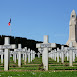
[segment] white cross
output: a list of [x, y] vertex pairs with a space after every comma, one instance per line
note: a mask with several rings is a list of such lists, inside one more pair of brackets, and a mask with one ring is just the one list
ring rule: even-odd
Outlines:
[[4, 54], [3, 50], [0, 50], [1, 59], [1, 63], [3, 63], [3, 54]]
[[64, 46], [61, 46], [61, 51], [62, 49], [61, 54], [61, 60], [63, 64], [64, 62]]
[[56, 47], [56, 44], [54, 43], [48, 43], [48, 35], [45, 35], [44, 38], [44, 42], [42, 43], [36, 44], [36, 48], [43, 48], [43, 53], [42, 58], [45, 71], [46, 70], [48, 70], [48, 48], [52, 48]]
[[11, 44], [10, 46], [10, 38], [9, 37], [5, 37], [4, 44], [5, 45], [0, 45], [0, 49], [4, 49], [4, 70], [7, 71], [9, 70], [9, 66], [10, 54], [9, 49], [13, 49], [17, 47], [16, 46], [15, 44]]
[[28, 55], [28, 63], [30, 63], [30, 49], [29, 48], [27, 53]]
[[22, 50], [21, 44], [18, 44], [18, 49], [13, 50], [18, 52], [18, 66], [21, 67], [21, 52], [25, 50], [23, 48]]
[[24, 53], [25, 57], [25, 59], [24, 62], [26, 66], [27, 60], [27, 47], [25, 47], [25, 55]]
[[72, 66], [73, 64], [73, 54], [72, 56], [73, 52], [72, 53], [73, 49], [72, 51], [73, 43], [71, 42], [70, 41], [69, 46], [71, 49], [69, 52], [69, 66]]

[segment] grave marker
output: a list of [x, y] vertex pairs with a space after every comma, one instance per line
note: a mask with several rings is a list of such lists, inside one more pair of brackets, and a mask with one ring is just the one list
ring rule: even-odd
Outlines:
[[60, 49], [58, 47], [57, 49], [57, 62], [59, 62], [59, 53]]
[[27, 59], [27, 47], [25, 47], [25, 60], [24, 61], [26, 65]]
[[72, 56], [73, 52], [72, 51], [76, 48], [73, 47], [73, 43], [71, 41], [69, 44], [69, 49], [68, 47], [69, 53], [69, 66], [72, 66], [73, 64], [73, 54]]
[[28, 49], [28, 63], [30, 63], [30, 49]]
[[14, 50], [18, 52], [18, 66], [21, 67], [21, 52], [25, 50], [23, 48], [22, 50], [21, 44], [18, 44], [18, 49], [16, 49]]
[[42, 58], [43, 56], [43, 62], [44, 68], [47, 72], [48, 68], [48, 48], [52, 48], [57, 46], [56, 45], [55, 43], [48, 43], [48, 35], [45, 35], [44, 38], [44, 42], [42, 43], [36, 44], [36, 48], [43, 48], [43, 54]]
[[4, 71], [8, 71], [9, 70], [9, 66], [10, 54], [9, 49], [13, 49], [16, 48], [16, 45], [12, 44], [11, 46], [10, 43], [10, 38], [9, 37], [5, 37], [4, 41], [4, 45], [0, 45], [0, 49], [4, 49]]
[[1, 63], [3, 63], [3, 57], [4, 53], [3, 50], [0, 50], [1, 59]]
[[61, 46], [61, 51], [62, 49], [61, 54], [61, 62], [64, 63], [64, 46]]

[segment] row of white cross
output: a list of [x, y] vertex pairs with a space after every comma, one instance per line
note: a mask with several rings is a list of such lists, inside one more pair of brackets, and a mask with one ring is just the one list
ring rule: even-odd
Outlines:
[[[56, 47], [56, 44], [54, 43], [48, 43], [48, 37], [46, 34], [44, 37], [44, 42], [42, 43], [36, 44], [36, 48], [38, 48], [38, 51], [41, 53], [42, 50], [42, 58], [43, 66], [46, 71], [48, 70], [48, 57], [50, 57], [54, 59], [55, 61], [59, 62], [59, 56], [61, 58], [61, 62], [64, 63], [64, 55], [66, 55], [67, 59], [68, 62], [69, 60], [69, 66], [72, 66], [73, 65], [73, 61], [75, 61], [75, 54], [77, 54], [77, 49], [75, 46], [74, 48], [72, 43], [71, 41], [69, 45], [70, 45], [68, 48], [63, 46], [61, 47], [61, 51], [58, 47], [56, 51], [56, 49], [54, 50], [51, 49]], [[48, 51], [51, 51], [49, 54]], [[56, 59], [57, 57], [57, 61]]]
[[64, 63], [64, 59], [66, 56], [67, 60], [68, 62], [69, 60], [69, 66], [72, 66], [73, 64], [74, 61], [75, 63], [75, 55], [77, 55], [77, 51], [76, 48], [73, 47], [73, 49], [69, 48], [71, 47], [66, 47], [62, 46], [60, 50], [58, 47], [56, 51], [56, 48], [55, 50], [51, 50], [50, 54], [49, 52], [49, 57], [53, 59], [58, 62], [60, 61], [59, 59], [61, 58], [61, 64], [62, 63]]
[[[16, 45], [15, 44], [11, 44], [10, 46], [10, 38], [9, 37], [5, 37], [4, 44], [5, 45], [0, 45], [0, 51], [1, 59], [1, 63], [3, 63], [3, 54], [4, 56], [4, 71], [8, 71], [9, 70], [10, 56], [12, 53], [13, 55], [13, 59], [16, 64], [16, 57], [18, 60], [18, 66], [21, 67], [21, 54], [23, 54], [23, 59], [26, 65], [27, 59], [28, 56], [28, 63], [33, 62], [31, 61], [35, 59], [35, 53], [36, 55], [35, 51], [31, 50], [31, 52], [29, 48], [27, 51], [27, 47], [26, 47], [22, 49], [21, 44], [18, 44], [18, 49], [16, 49]], [[11, 51], [10, 53], [10, 49], [14, 49], [14, 51]], [[4, 53], [3, 51], [4, 49]]]
[[[53, 50], [51, 49], [56, 47], [56, 44], [54, 43], [48, 43], [48, 37], [46, 34], [44, 37], [44, 42], [42, 43], [36, 44], [36, 48], [38, 48], [39, 52], [42, 51], [43, 51], [42, 54], [42, 59], [43, 65], [45, 70], [48, 70], [48, 57], [49, 57], [53, 58], [56, 62], [56, 56], [57, 58], [57, 62], [59, 62], [59, 55], [61, 58], [63, 64], [64, 62], [64, 54], [66, 53], [68, 55], [67, 58], [67, 60], [69, 55], [69, 64], [71, 67], [74, 59], [75, 61], [75, 55], [77, 48], [72, 47], [72, 42], [68, 45], [71, 45], [67, 48], [64, 48], [62, 45], [61, 51], [58, 47], [57, 50], [52, 51]], [[26, 46], [23, 50], [20, 43], [19, 45], [18, 43], [18, 49], [16, 49], [16, 45], [15, 44], [11, 44], [10, 46], [10, 38], [9, 37], [5, 37], [4, 44], [5, 45], [0, 45], [0, 50], [1, 58], [1, 62], [3, 62], [2, 57], [3, 57], [3, 53], [4, 55], [4, 70], [7, 71], [9, 70], [10, 54], [10, 49], [14, 49], [14, 50], [11, 54], [13, 53], [13, 59], [16, 64], [16, 57], [17, 55], [18, 62], [18, 66], [21, 67], [21, 54], [23, 54], [23, 58], [26, 65], [27, 57], [28, 55], [28, 63], [30, 63], [30, 61], [32, 61], [35, 57], [35, 51], [33, 51], [31, 50], [30, 52], [30, 49], [27, 50]], [[38, 53], [38, 57], [40, 57], [40, 53]], [[51, 51], [49, 54], [48, 55], [48, 51]], [[4, 53], [2, 51], [4, 50]], [[31, 56], [31, 59], [30, 58]]]

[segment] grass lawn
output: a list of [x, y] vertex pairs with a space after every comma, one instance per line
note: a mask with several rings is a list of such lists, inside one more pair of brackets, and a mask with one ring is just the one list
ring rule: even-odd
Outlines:
[[77, 77], [77, 72], [76, 71], [68, 72], [54, 72], [56, 71], [50, 72], [36, 72], [30, 71], [32, 72], [29, 71], [27, 72], [0, 72], [0, 77]]
[[41, 69], [43, 69], [43, 66], [40, 67], [40, 64], [42, 64], [42, 58], [37, 58], [36, 56], [35, 60], [34, 60], [30, 63], [27, 62], [26, 66], [23, 59], [22, 62], [22, 63], [21, 67], [18, 67], [18, 61], [15, 63], [14, 64], [13, 57], [11, 57], [10, 60], [10, 64], [9, 71], [7, 72], [3, 71], [4, 69], [4, 64], [1, 64], [0, 62], [0, 77], [77, 77], [77, 59], [76, 57], [76, 62], [73, 62], [73, 67], [69, 67], [69, 63], [70, 62], [66, 61], [66, 57], [65, 60], [64, 64], [61, 63], [61, 59], [60, 58], [60, 62], [57, 63], [57, 62], [52, 59], [49, 58], [49, 71], [45, 71]]

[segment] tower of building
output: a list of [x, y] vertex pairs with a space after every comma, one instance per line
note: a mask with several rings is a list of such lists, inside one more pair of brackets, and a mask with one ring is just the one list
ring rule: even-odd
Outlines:
[[72, 42], [73, 42], [73, 46], [77, 47], [75, 46], [77, 46], [77, 20], [75, 11], [73, 10], [71, 14], [69, 25], [69, 38], [66, 44], [69, 46], [69, 43]]

